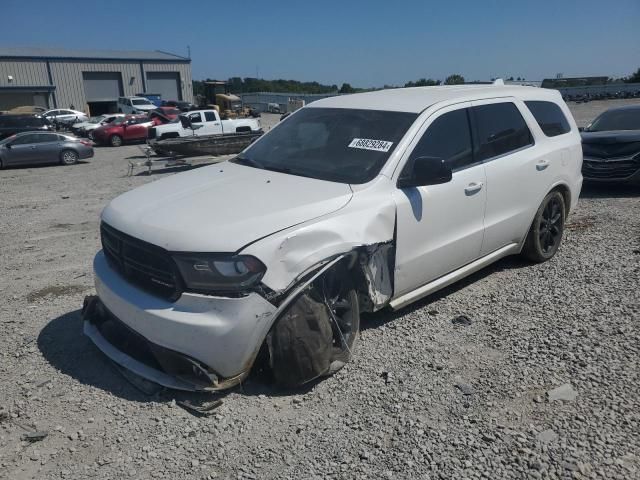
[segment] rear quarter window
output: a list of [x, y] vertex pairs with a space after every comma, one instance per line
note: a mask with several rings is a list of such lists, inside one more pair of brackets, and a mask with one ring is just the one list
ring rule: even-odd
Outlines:
[[530, 110], [544, 134], [548, 137], [552, 137], [568, 133], [571, 129], [568, 121], [564, 114], [558, 105], [552, 102], [544, 101], [525, 101], [525, 105]]

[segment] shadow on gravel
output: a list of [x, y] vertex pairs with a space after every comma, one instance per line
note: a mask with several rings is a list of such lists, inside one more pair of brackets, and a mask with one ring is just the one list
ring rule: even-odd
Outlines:
[[640, 186], [620, 184], [601, 184], [585, 183], [580, 194], [580, 198], [588, 198], [592, 199], [603, 198], [632, 198], [640, 196]]
[[[266, 395], [270, 397], [300, 395], [312, 390], [321, 379], [309, 383], [298, 389], [286, 390], [276, 387], [270, 374], [262, 368], [256, 368], [245, 382], [237, 387], [223, 392], [205, 393], [195, 393], [172, 390], [153, 384], [152, 391], [144, 391], [119, 372], [118, 367], [102, 354], [82, 332], [81, 310], [79, 309], [67, 313], [51, 320], [41, 331], [37, 340], [38, 347], [46, 361], [61, 373], [68, 376], [85, 385], [107, 391], [123, 399], [139, 402], [157, 402], [162, 403], [187, 401], [195, 405], [201, 405], [216, 399], [223, 399], [232, 392], [248, 396]], [[186, 410], [195, 415], [194, 411]]]
[[81, 309], [67, 313], [52, 320], [41, 330], [37, 340], [37, 345], [43, 356], [50, 364], [60, 372], [73, 378], [83, 384], [92, 386], [112, 393], [125, 399], [142, 402], [157, 400], [144, 394], [131, 386], [117, 371], [111, 363], [92, 343], [82, 332]]
[[[14, 170], [23, 171], [32, 169], [37, 170], [54, 167], [60, 167], [64, 166], [58, 162], [52, 161], [52, 162], [37, 164], [27, 164], [27, 163], [19, 165], [9, 165], [3, 168], [3, 170]], [[75, 167], [81, 165], [86, 165], [90, 163], [85, 160], [79, 160], [73, 165], [68, 165], [68, 167]]]
[[363, 314], [360, 326], [360, 330], [366, 330], [372, 328], [378, 328], [403, 316], [425, 307], [432, 303], [460, 290], [481, 279], [494, 273], [506, 270], [511, 270], [530, 267], [532, 264], [514, 255], [502, 259], [492, 264], [469, 276], [462, 279], [451, 285], [409, 305], [397, 311], [387, 308], [372, 314]]

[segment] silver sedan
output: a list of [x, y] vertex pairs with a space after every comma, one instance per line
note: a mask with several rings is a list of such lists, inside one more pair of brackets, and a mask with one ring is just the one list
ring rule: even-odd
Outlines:
[[0, 141], [0, 168], [13, 165], [48, 163], [60, 163], [64, 165], [74, 165], [79, 159], [93, 158], [94, 152], [90, 142], [62, 134], [45, 132], [22, 132]]

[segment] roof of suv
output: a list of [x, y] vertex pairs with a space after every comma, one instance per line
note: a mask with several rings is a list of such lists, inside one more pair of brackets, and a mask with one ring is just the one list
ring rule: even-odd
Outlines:
[[561, 99], [559, 92], [554, 90], [523, 86], [501, 86], [488, 84], [480, 85], [461, 85], [403, 88], [390, 89], [347, 95], [336, 96], [314, 101], [309, 107], [364, 109], [419, 113], [435, 103], [448, 102], [455, 100], [461, 102], [491, 98], [508, 97], [516, 97], [530, 99]]

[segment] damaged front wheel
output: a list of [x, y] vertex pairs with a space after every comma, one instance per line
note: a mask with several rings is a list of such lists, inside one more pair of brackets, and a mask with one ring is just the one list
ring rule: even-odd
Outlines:
[[319, 278], [293, 302], [276, 323], [267, 337], [270, 357], [270, 364], [276, 381], [283, 386], [292, 387], [298, 386], [322, 376], [332, 374], [344, 366], [350, 359], [354, 349], [359, 331], [359, 314], [358, 297], [348, 270], [344, 264], [338, 264]]

